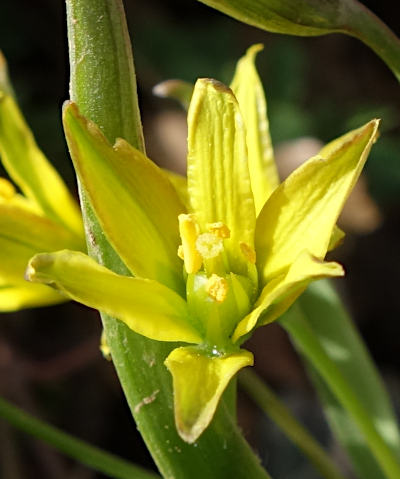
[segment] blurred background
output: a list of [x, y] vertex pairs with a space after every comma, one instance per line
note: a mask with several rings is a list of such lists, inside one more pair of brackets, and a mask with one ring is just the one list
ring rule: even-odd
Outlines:
[[[125, 0], [134, 53], [148, 155], [157, 163], [184, 172], [186, 127], [185, 113], [173, 101], [153, 97], [153, 85], [165, 79], [178, 78], [193, 82], [198, 77], [213, 77], [229, 84], [238, 58], [254, 43], [263, 43], [266, 49], [258, 55], [257, 64], [267, 95], [271, 132], [282, 176], [320, 149], [319, 145], [375, 117], [382, 117], [381, 137], [371, 153], [361, 185], [351, 199], [340, 221], [348, 239], [333, 255], [346, 266], [347, 276], [336, 284], [384, 377], [397, 408], [400, 408], [400, 313], [398, 272], [400, 268], [400, 86], [389, 70], [370, 50], [355, 39], [339, 35], [305, 38], [269, 34], [241, 24], [193, 0], [148, 0], [144, 2]], [[0, 394], [34, 414], [92, 443], [151, 468], [152, 462], [130, 416], [111, 363], [103, 359], [98, 348], [101, 329], [97, 313], [76, 304], [68, 304], [0, 316]], [[8, 60], [11, 78], [21, 107], [41, 147], [62, 174], [72, 190], [76, 191], [75, 180], [63, 137], [60, 116], [62, 102], [68, 98], [68, 61], [64, 2], [60, 0], [2, 0], [0, 8], [0, 47]], [[306, 375], [284, 332], [276, 324], [257, 330], [248, 347], [254, 351], [259, 372], [324, 444], [346, 471], [346, 459], [330, 434]], [[42, 443], [20, 433], [0, 420], [0, 477], [7, 479], [55, 478], [90, 479], [104, 477], [66, 458]], [[244, 394], [240, 394], [239, 413], [242, 428], [272, 475], [279, 479], [311, 479], [319, 477], [273, 424], [267, 421]], [[363, 1], [399, 35], [397, 2], [386, 1]]]

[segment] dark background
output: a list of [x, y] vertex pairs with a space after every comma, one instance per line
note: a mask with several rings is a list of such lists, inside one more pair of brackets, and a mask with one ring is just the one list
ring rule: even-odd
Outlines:
[[[343, 229], [350, 232], [344, 245], [334, 256], [343, 262], [349, 274], [338, 286], [376, 361], [398, 406], [400, 402], [399, 363], [400, 310], [398, 289], [400, 216], [400, 89], [397, 81], [381, 60], [357, 40], [340, 35], [311, 38], [301, 38], [269, 34], [241, 24], [193, 0], [149, 0], [145, 2], [125, 0], [132, 38], [148, 153], [155, 161], [182, 169], [184, 128], [182, 113], [173, 102], [152, 97], [152, 87], [158, 82], [172, 77], [192, 81], [205, 75], [229, 83], [237, 60], [252, 43], [265, 43], [265, 51], [258, 56], [257, 64], [267, 92], [271, 131], [274, 145], [306, 135], [326, 141], [377, 116], [383, 119], [380, 140], [374, 148], [366, 169], [366, 181], [370, 195], [351, 209]], [[0, 316], [0, 393], [25, 409], [84, 439], [149, 467], [152, 463], [130, 416], [111, 364], [103, 360], [98, 350], [101, 329], [97, 314], [77, 304], [62, 305]], [[68, 98], [68, 63], [64, 3], [60, 0], [2, 0], [0, 7], [0, 47], [8, 60], [11, 77], [21, 106], [42, 148], [74, 191], [75, 181], [63, 138], [60, 117], [61, 103]], [[285, 335], [276, 324], [257, 331], [252, 343], [259, 371], [326, 445], [338, 461], [345, 465], [342, 454], [331, 438], [306, 377]], [[67, 459], [45, 445], [16, 431], [0, 420], [0, 476], [9, 479], [29, 478], [87, 479], [101, 476]], [[241, 394], [240, 399], [240, 418], [244, 431], [275, 478], [318, 478], [302, 458], [273, 425], [260, 417], [254, 405]], [[395, 31], [399, 24], [396, 2], [386, 1], [365, 3]], [[379, 219], [360, 221], [370, 204], [379, 209]]]

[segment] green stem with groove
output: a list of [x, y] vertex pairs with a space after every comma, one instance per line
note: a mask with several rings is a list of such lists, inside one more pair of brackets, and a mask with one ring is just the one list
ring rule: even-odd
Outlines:
[[297, 347], [302, 353], [312, 364], [341, 403], [348, 412], [364, 436], [372, 453], [375, 457], [381, 468], [389, 479], [398, 479], [400, 476], [400, 464], [392, 450], [383, 439], [377, 430], [367, 411], [354, 393], [350, 385], [342, 375], [334, 363], [327, 355], [319, 343], [310, 327], [304, 319], [301, 309], [295, 304], [280, 321], [281, 324], [290, 334]]
[[48, 443], [72, 458], [98, 471], [116, 479], [157, 479], [159, 476], [131, 463], [91, 445], [40, 420], [23, 411], [19, 408], [11, 404], [3, 398], [0, 398], [0, 416], [19, 429], [40, 439]]
[[245, 369], [239, 375], [239, 384], [254, 401], [278, 426], [295, 445], [299, 447], [325, 479], [344, 479], [342, 474], [323, 449], [311, 435], [267, 385], [266, 383], [259, 378], [255, 372], [249, 369]]
[[[234, 477], [238, 479], [264, 479], [269, 477], [239, 431], [227, 406], [222, 403], [210, 427], [195, 444], [190, 445], [183, 442], [176, 432], [173, 414], [172, 380], [163, 363], [169, 352], [178, 345], [152, 341], [129, 330], [122, 322], [103, 314], [102, 319], [107, 341], [121, 384], [137, 425], [156, 463], [164, 477], [178, 479], [211, 477], [215, 478]], [[137, 103], [136, 88], [131, 49], [121, 0], [67, 0], [67, 19], [71, 69], [70, 94], [84, 115], [99, 125], [111, 143], [119, 136], [125, 138], [137, 148], [143, 150], [142, 133]], [[90, 254], [110, 269], [121, 274], [130, 274], [107, 241], [81, 187], [81, 200]]]

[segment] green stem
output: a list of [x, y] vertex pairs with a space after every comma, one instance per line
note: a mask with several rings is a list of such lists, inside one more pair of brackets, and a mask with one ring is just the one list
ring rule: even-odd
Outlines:
[[[165, 358], [176, 345], [153, 341], [136, 334], [119, 321], [103, 314], [102, 319], [108, 345], [129, 406], [147, 446], [164, 477], [177, 479], [216, 478], [234, 477], [238, 479], [264, 479], [269, 477], [239, 431], [226, 405], [222, 403], [212, 423], [197, 443], [191, 445], [184, 443], [176, 431], [173, 414], [173, 398], [171, 377], [164, 365]], [[107, 138], [112, 141], [120, 135], [143, 151], [142, 134], [137, 104], [136, 87], [130, 45], [121, 0], [67, 0], [67, 16], [71, 70], [70, 94], [82, 113], [100, 126]], [[129, 273], [108, 242], [81, 188], [81, 198], [90, 254], [113, 271], [125, 274]]]
[[321, 474], [325, 479], [343, 479], [343, 476], [324, 450], [298, 420], [294, 417], [290, 411], [266, 384], [259, 378], [255, 372], [250, 369], [245, 369], [239, 375], [239, 384], [262, 410], [276, 423], [287, 436], [310, 460], [314, 466]]
[[149, 472], [138, 466], [132, 464], [114, 455], [100, 449], [70, 435], [34, 417], [8, 402], [4, 398], [0, 398], [0, 416], [19, 429], [40, 439], [48, 443], [72, 458], [98, 471], [116, 479], [155, 479], [160, 478], [156, 474]]
[[295, 304], [280, 322], [285, 329], [289, 332], [297, 347], [311, 363], [321, 376], [353, 419], [363, 434], [368, 444], [371, 451], [382, 469], [389, 479], [398, 479], [400, 476], [400, 465], [394, 453], [378, 432], [367, 411], [352, 390], [351, 386], [342, 375], [334, 363], [330, 359], [322, 348], [312, 330], [304, 319], [302, 311]]

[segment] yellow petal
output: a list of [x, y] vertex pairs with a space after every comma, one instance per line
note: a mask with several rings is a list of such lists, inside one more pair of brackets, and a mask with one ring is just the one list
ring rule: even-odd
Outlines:
[[57, 172], [47, 160], [41, 151], [37, 146], [32, 134], [25, 121], [17, 105], [11, 96], [0, 95], [0, 149], [1, 159], [5, 168], [13, 180], [21, 189], [24, 194], [35, 203], [45, 215], [54, 221], [63, 225], [79, 236], [83, 238], [83, 229], [81, 215], [77, 204], [74, 200]]
[[196, 83], [188, 115], [188, 188], [192, 210], [196, 217], [203, 233], [207, 231], [207, 223], [223, 222], [229, 229], [232, 235], [224, 242], [230, 270], [239, 274], [247, 274], [249, 264], [241, 253], [239, 243], [244, 242], [252, 247], [255, 224], [255, 212], [247, 161], [247, 152], [244, 126], [237, 102], [231, 90], [219, 82], [209, 79], [200, 79]]
[[344, 276], [343, 268], [338, 263], [332, 262], [324, 262], [312, 257], [308, 251], [303, 251], [289, 268], [286, 273], [280, 275], [270, 281], [264, 288], [254, 307], [253, 311], [246, 316], [238, 325], [232, 337], [233, 342], [246, 335], [256, 327], [264, 325], [273, 321], [286, 311], [296, 299], [304, 290], [311, 281], [326, 277]]
[[336, 147], [327, 152], [326, 158], [316, 157], [309, 160], [291, 174], [272, 194], [257, 219], [256, 238], [257, 266], [264, 284], [288, 267], [296, 258], [302, 250], [307, 250], [318, 259], [323, 259], [327, 251], [334, 226], [341, 210], [359, 175], [366, 160], [371, 147], [376, 138], [379, 121], [373, 120], [364, 126], [344, 136], [342, 140], [336, 140]]
[[15, 201], [18, 197], [0, 201], [0, 278], [11, 283], [23, 281], [26, 265], [32, 256], [42, 251], [53, 251], [64, 247], [79, 248], [84, 248], [83, 240], [69, 230], [47, 218], [34, 213], [26, 201]]
[[274, 159], [273, 150], [269, 130], [269, 124], [267, 116], [267, 107], [263, 87], [255, 67], [255, 58], [258, 52], [263, 49], [263, 45], [257, 44], [248, 49], [245, 56], [239, 60], [231, 87], [239, 103], [240, 108], [246, 127], [246, 133], [248, 152], [249, 169], [257, 216], [270, 195], [279, 184], [279, 178]]
[[185, 207], [187, 209], [189, 209], [189, 199], [187, 187], [187, 178], [175, 172], [163, 169], [169, 180], [173, 186], [181, 202]]
[[36, 284], [31, 284], [26, 282], [12, 285], [0, 285], [0, 312], [12, 312], [27, 308], [47, 306], [67, 301], [66, 298], [56, 291], [51, 288], [44, 285]]
[[55, 288], [70, 298], [91, 307], [95, 308], [121, 320], [132, 330], [149, 338], [164, 341], [180, 341], [194, 343], [200, 343], [202, 339], [199, 333], [191, 322], [188, 312], [186, 303], [178, 294], [156, 281], [122, 276], [117, 275], [82, 253], [65, 250], [51, 254], [40, 254], [31, 259], [26, 272], [27, 278], [31, 281], [47, 284]]
[[165, 174], [153, 163], [140, 152], [123, 140], [117, 140], [114, 148], [110, 145], [97, 126], [80, 115], [75, 104], [69, 103], [64, 109], [63, 118], [68, 144], [75, 167], [95, 212], [108, 239], [132, 273], [137, 276], [158, 280], [178, 291], [183, 291], [182, 264], [176, 253], [180, 242], [178, 230], [178, 215], [185, 210], [174, 189]]
[[253, 364], [253, 356], [250, 352], [243, 350], [222, 356], [208, 356], [200, 348], [192, 347], [181, 347], [173, 350], [167, 358], [165, 363], [173, 377], [175, 419], [178, 432], [184, 441], [191, 443], [195, 442], [212, 420], [222, 394], [233, 376], [242, 368]]
[[339, 246], [343, 241], [345, 236], [345, 232], [342, 230], [336, 225], [335, 225], [332, 232], [329, 243], [328, 247], [328, 251], [331, 251]]

